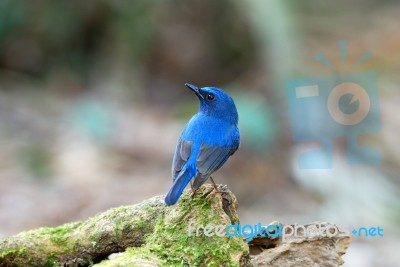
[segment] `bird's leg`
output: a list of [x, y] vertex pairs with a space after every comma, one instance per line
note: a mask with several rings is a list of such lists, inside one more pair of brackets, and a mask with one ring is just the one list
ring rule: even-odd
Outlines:
[[193, 188], [193, 184], [191, 180], [190, 182], [191, 190], [192, 191], [191, 196], [191, 198], [193, 198], [196, 192], [197, 191]]
[[210, 180], [212, 183], [214, 187], [215, 192], [217, 193], [221, 193], [223, 192], [219, 191], [218, 187], [211, 176], [210, 175]]

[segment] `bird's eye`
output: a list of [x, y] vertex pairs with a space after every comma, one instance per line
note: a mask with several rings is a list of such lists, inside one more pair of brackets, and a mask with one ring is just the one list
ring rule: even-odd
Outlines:
[[207, 100], [211, 100], [210, 101], [214, 99], [214, 94], [208, 94], [207, 96]]

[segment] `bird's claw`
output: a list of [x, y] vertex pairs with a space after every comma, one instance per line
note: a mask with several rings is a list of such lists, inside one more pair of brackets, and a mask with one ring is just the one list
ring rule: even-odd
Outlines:
[[193, 188], [193, 184], [191, 180], [190, 184], [192, 193], [191, 193], [190, 197], [193, 199], [195, 195], [196, 191], [197, 190]]
[[219, 189], [215, 182], [214, 181], [212, 177], [210, 177], [210, 181], [212, 182], [214, 189], [215, 193], [217, 193], [222, 194], [222, 193]]

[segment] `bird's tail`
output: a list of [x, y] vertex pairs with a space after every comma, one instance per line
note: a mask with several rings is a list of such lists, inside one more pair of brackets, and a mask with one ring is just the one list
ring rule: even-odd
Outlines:
[[193, 176], [191, 171], [190, 170], [185, 168], [179, 174], [176, 178], [172, 186], [167, 194], [165, 198], [165, 202], [168, 206], [173, 205], [177, 202], [183, 191]]

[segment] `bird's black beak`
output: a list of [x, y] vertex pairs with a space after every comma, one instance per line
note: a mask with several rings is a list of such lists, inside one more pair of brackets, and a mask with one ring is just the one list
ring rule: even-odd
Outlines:
[[185, 86], [192, 90], [199, 98], [203, 99], [205, 98], [201, 95], [200, 90], [197, 86], [187, 83], [185, 83]]

